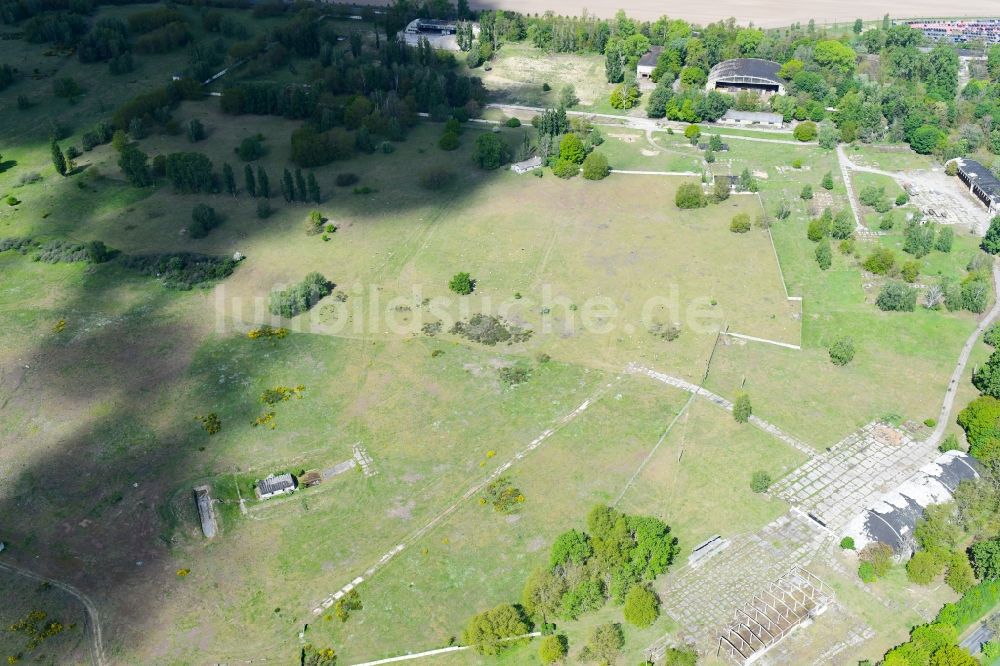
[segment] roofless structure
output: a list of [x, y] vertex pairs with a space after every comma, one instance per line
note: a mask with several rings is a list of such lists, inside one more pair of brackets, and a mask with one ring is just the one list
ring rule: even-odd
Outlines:
[[822, 580], [799, 566], [792, 570], [757, 593], [741, 608], [735, 610], [731, 623], [720, 633], [717, 655], [722, 656], [741, 666], [754, 662], [789, 634], [809, 620], [823, 613], [833, 599], [833, 592]]
[[744, 58], [723, 61], [717, 64], [709, 73], [706, 85], [706, 91], [716, 90], [733, 93], [744, 91], [758, 92], [764, 95], [785, 94], [784, 82], [778, 75], [781, 66], [776, 62], [761, 59]]

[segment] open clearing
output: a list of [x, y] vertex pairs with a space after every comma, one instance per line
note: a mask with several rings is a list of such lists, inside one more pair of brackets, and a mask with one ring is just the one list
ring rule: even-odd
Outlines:
[[[683, 391], [624, 371], [633, 362], [704, 386], [729, 400], [746, 390], [757, 415], [820, 451], [861, 425], [889, 414], [918, 421], [936, 414], [958, 350], [977, 322], [969, 312], [882, 313], [872, 305], [880, 281], [860, 271], [857, 260], [878, 243], [900, 250], [901, 227], [835, 256], [830, 271], [819, 271], [805, 227], [824, 209], [848, 206], [835, 152], [812, 145], [765, 143], [767, 132], [736, 132], [712, 165], [680, 135], [602, 126], [603, 151], [615, 169], [738, 175], [744, 168], [759, 174], [760, 191], [687, 212], [675, 208], [675, 192], [690, 177], [614, 174], [600, 182], [479, 170], [470, 156], [484, 125], [466, 123], [455, 152], [438, 148], [442, 125], [421, 120], [395, 148], [314, 169], [324, 199], [319, 205], [270, 200], [274, 215], [259, 219], [248, 196], [178, 195], [168, 185], [137, 190], [124, 183], [113, 147], [101, 146], [77, 159], [81, 172], [64, 180], [49, 164], [48, 121], [71, 124], [70, 145], [118, 104], [185, 63], [184, 53], [139, 60], [135, 74], [118, 79], [37, 46], [17, 44], [18, 67], [45, 69], [42, 82], [22, 82], [0, 95], [4, 157], [17, 165], [0, 174], [0, 190], [23, 203], [0, 209], [0, 236], [102, 241], [127, 254], [183, 251], [246, 258], [231, 277], [208, 288], [174, 292], [113, 262], [47, 264], [11, 251], [0, 254], [0, 464], [4, 557], [81, 588], [101, 609], [106, 651], [112, 663], [232, 663], [249, 659], [287, 663], [305, 640], [335, 646], [343, 664], [440, 647], [459, 635], [471, 613], [518, 598], [527, 573], [545, 563], [554, 537], [585, 524], [588, 507], [601, 502], [664, 519], [680, 541], [680, 566], [696, 544], [718, 533], [728, 537], [758, 531], [790, 510], [782, 500], [750, 491], [755, 470], [779, 478], [802, 464], [808, 455]], [[176, 108], [179, 128], [198, 118], [208, 137], [195, 145], [180, 134], [155, 133], [139, 143], [151, 155], [196, 149], [243, 172], [233, 148], [260, 132], [273, 191], [290, 160], [289, 136], [301, 123], [271, 116], [223, 116], [214, 97]], [[573, 82], [582, 101], [603, 109], [608, 91], [601, 57], [542, 57], [529, 47], [506, 47], [484, 80], [494, 98], [534, 105], [554, 103], [562, 83]], [[846, 608], [820, 629], [834, 633], [893, 616], [860, 657], [901, 639], [909, 625], [949, 597], [943, 590], [917, 598], [898, 572], [873, 594], [859, 588], [848, 554], [823, 568]], [[4, 624], [36, 607], [74, 627], [45, 649], [55, 663], [83, 662], [90, 654], [81, 611], [71, 599], [0, 573]], [[289, 321], [276, 320], [266, 311], [269, 292], [302, 279], [317, 270], [337, 285], [311, 312]], [[271, 473], [329, 470], [358, 457], [359, 446], [370, 459], [368, 475], [358, 466], [289, 497], [262, 502], [253, 498], [253, 482]], [[533, 332], [509, 345], [480, 345], [450, 332], [452, 323], [484, 311]], [[407, 545], [359, 588], [364, 606], [345, 623], [313, 608], [403, 543]], [[502, 515], [467, 493], [510, 462], [505, 474], [525, 497], [516, 512]], [[960, 228], [953, 252], [924, 258], [921, 278], [961, 277], [978, 241]], [[664, 614], [650, 628], [626, 630], [626, 658], [634, 664], [653, 641], [680, 628]], [[862, 164], [887, 169], [928, 168], [927, 158], [866, 148], [852, 153]], [[210, 484], [221, 534], [209, 542], [200, 532], [191, 488]], [[560, 626], [577, 650], [597, 623], [622, 620], [619, 606], [611, 605]], [[225, 221], [205, 239], [192, 239], [185, 230], [198, 203], [214, 205]], [[729, 230], [734, 215], [772, 216], [781, 200], [792, 204], [789, 218], [736, 235]], [[74, 105], [50, 97], [50, 77], [77, 77], [87, 91]], [[833, 367], [826, 348], [840, 335], [852, 335], [859, 351], [850, 367]], [[247, 339], [246, 330], [268, 322], [294, 329], [281, 340]], [[315, 207], [337, 229], [326, 236], [305, 234], [305, 216]], [[264, 390], [300, 385], [303, 397], [264, 407]], [[447, 284], [458, 271], [471, 272], [475, 293], [456, 297]], [[452, 174], [449, 186], [429, 192], [420, 177], [438, 169]], [[522, 664], [534, 659], [537, 643], [510, 651], [498, 663]], [[466, 652], [434, 659], [434, 665], [482, 663]], [[725, 329], [803, 349], [799, 350], [718, 335]], [[214, 412], [222, 431], [209, 437], [196, 418]], [[30, 114], [16, 111], [16, 96], [26, 91], [39, 103]], [[532, 127], [497, 129], [515, 147]], [[760, 9], [763, 22], [791, 11], [774, 3]], [[268, 410], [274, 411], [275, 429], [251, 425]], [[0, 61], [12, 59], [15, 41], [0, 41]], [[857, 174], [858, 183], [885, 183], [885, 177]], [[510, 369], [523, 370], [526, 381], [511, 386]], [[835, 175], [831, 192], [818, 185], [827, 171]], [[788, 663], [806, 663], [791, 641]], [[979, 345], [965, 374], [989, 352]], [[352, 173], [360, 190], [334, 183]], [[122, 16], [135, 8], [110, 8], [99, 15]], [[807, 183], [816, 191], [811, 201], [798, 198]], [[29, 169], [42, 181], [18, 184]], [[965, 381], [958, 405], [975, 393]], [[3, 650], [18, 649], [4, 633]]]

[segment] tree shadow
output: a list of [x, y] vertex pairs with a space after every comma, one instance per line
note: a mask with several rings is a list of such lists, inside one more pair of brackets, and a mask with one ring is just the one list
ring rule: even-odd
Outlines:
[[[185, 414], [194, 356], [199, 347], [213, 336], [212, 322], [192, 320], [184, 306], [209, 297], [203, 292], [177, 293], [125, 269], [120, 258], [88, 267], [76, 280], [54, 281], [55, 303], [39, 304], [38, 330], [20, 329], [9, 339], [22, 346], [16, 355], [0, 356], [0, 420], [12, 424], [0, 431], [0, 442], [9, 454], [22, 457], [3, 461], [20, 465], [0, 497], [0, 528], [9, 547], [3, 556], [45, 575], [70, 582], [95, 599], [100, 608], [106, 649], [140, 653], [146, 630], [161, 621], [155, 606], [144, 601], [159, 598], [175, 583], [173, 528], [166, 509], [179, 489], [213, 471], [202, 434], [192, 427], [193, 414]], [[469, 156], [478, 128], [466, 128], [460, 155], [442, 153], [436, 146], [438, 132], [413, 137], [421, 146], [401, 144], [397, 155], [365, 155], [325, 170], [326, 210], [357, 217], [360, 221], [379, 220], [411, 210], [455, 206], [501, 174], [477, 170]], [[72, 221], [34, 219], [29, 232], [84, 241], [95, 235], [103, 201], [83, 200], [75, 182], [59, 178], [44, 206], [53, 211], [72, 210]], [[412, 186], [426, 169], [443, 164], [456, 175], [444, 190], [431, 192]], [[334, 171], [356, 171], [379, 192], [359, 195], [333, 185]], [[222, 206], [229, 194], [186, 197], [191, 202]], [[248, 223], [242, 228], [248, 236], [271, 233], [267, 225]], [[66, 330], [55, 333], [45, 315], [68, 320]], [[291, 634], [288, 643], [274, 648], [279, 655], [298, 646]], [[110, 198], [134, 194], [118, 189], [101, 190]], [[305, 602], [297, 612], [304, 623], [311, 619]], [[401, 180], [412, 185], [404, 195], [394, 191]], [[110, 247], [123, 248], [116, 237], [101, 237]], [[271, 173], [272, 189], [277, 191], [280, 173]], [[74, 168], [73, 174], [84, 173], [93, 163]], [[227, 226], [238, 223], [237, 215], [228, 215]], [[172, 243], [161, 252], [178, 251]]]

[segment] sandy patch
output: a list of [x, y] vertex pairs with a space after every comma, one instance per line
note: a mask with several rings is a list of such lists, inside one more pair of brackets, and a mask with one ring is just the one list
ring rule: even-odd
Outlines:
[[415, 502], [412, 499], [404, 504], [398, 504], [394, 507], [388, 510], [387, 513], [388, 517], [404, 520], [410, 520], [412, 517], [412, 512], [415, 507]]

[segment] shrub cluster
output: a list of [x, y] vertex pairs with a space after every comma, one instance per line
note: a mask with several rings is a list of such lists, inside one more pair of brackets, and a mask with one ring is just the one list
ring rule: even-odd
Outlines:
[[269, 309], [272, 314], [290, 318], [309, 310], [321, 299], [331, 293], [333, 286], [324, 276], [316, 271], [307, 275], [303, 281], [285, 290], [272, 292], [270, 296]]
[[450, 328], [450, 333], [459, 335], [471, 341], [490, 346], [494, 346], [499, 343], [513, 344], [527, 341], [531, 335], [531, 331], [523, 329], [495, 315], [479, 314], [473, 315], [467, 322], [458, 321]]
[[502, 476], [485, 486], [484, 494], [480, 498], [480, 504], [490, 504], [496, 512], [507, 514], [514, 513], [525, 500], [523, 493], [515, 486], [507, 476]]
[[215, 228], [220, 224], [221, 220], [213, 208], [205, 204], [197, 204], [193, 209], [191, 214], [192, 220], [187, 227], [189, 237], [196, 239], [204, 238]]
[[92, 241], [85, 243], [75, 243], [63, 240], [56, 240], [42, 244], [37, 254], [33, 257], [35, 261], [39, 261], [52, 264], [78, 262], [86, 261], [92, 263], [103, 263], [109, 260], [114, 256], [114, 252], [108, 249], [102, 241]]
[[141, 274], [158, 278], [166, 288], [186, 290], [195, 285], [223, 279], [231, 275], [238, 263], [230, 258], [218, 257], [189, 253], [162, 254], [126, 256], [122, 261], [124, 266]]

